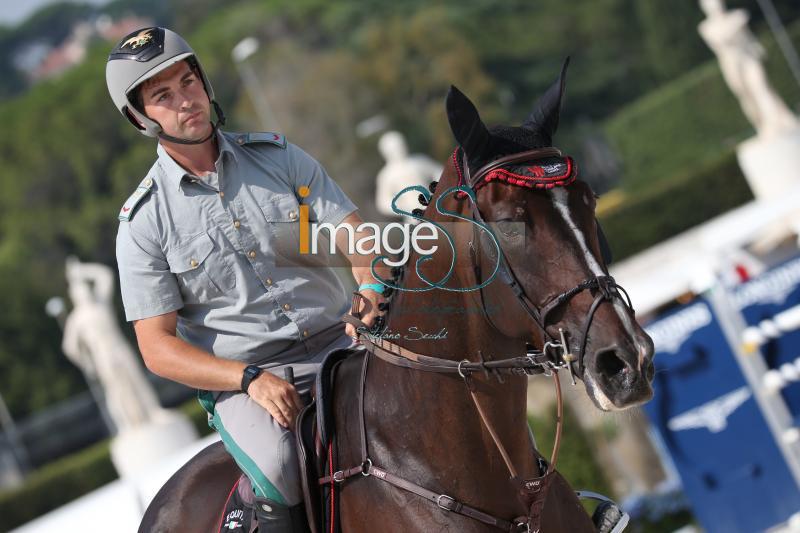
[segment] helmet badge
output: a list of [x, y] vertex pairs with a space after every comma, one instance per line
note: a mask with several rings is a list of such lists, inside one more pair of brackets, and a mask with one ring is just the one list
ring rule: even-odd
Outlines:
[[133, 50], [145, 45], [153, 40], [152, 29], [146, 29], [141, 31], [136, 35], [130, 38], [123, 42], [119, 49], [129, 47]]

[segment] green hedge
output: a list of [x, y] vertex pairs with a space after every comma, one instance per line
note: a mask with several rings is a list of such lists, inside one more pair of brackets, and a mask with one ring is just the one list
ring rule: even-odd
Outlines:
[[117, 474], [110, 458], [109, 441], [103, 441], [84, 450], [49, 464], [30, 474], [20, 488], [0, 493], [0, 530], [5, 531], [25, 523], [43, 514], [116, 479]]
[[[723, 79], [716, 59], [712, 59], [659, 89], [635, 101], [608, 119], [604, 125], [605, 134], [623, 161], [622, 187], [628, 191], [643, 190], [663, 181], [667, 180], [693, 166], [714, 160], [744, 139], [754, 134], [754, 130], [744, 116], [737, 101]], [[766, 67], [770, 81], [790, 106], [800, 99], [800, 91], [771, 35], [760, 38], [768, 52]], [[789, 27], [793, 40], [800, 45], [800, 22]]]
[[714, 160], [708, 161], [700, 167], [674, 177], [672, 181], [660, 183], [648, 190], [632, 196], [616, 207], [600, 215], [601, 223], [610, 243], [616, 261], [636, 253], [751, 200], [753, 196], [738, 165], [734, 151], [729, 150]]
[[[0, 492], [0, 531], [6, 531], [23, 524], [119, 478], [110, 458], [110, 444], [107, 440], [41, 467], [27, 477], [21, 487], [11, 490]], [[189, 400], [178, 409], [189, 417], [201, 435], [211, 433], [205, 412], [196, 400]]]

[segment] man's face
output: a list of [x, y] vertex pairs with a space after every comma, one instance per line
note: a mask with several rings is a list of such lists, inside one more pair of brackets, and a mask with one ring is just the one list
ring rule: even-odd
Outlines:
[[160, 124], [165, 134], [183, 139], [198, 140], [208, 136], [212, 127], [210, 120], [210, 102], [198, 73], [185, 61], [181, 61], [144, 82], [140, 88], [143, 108], [147, 116]]

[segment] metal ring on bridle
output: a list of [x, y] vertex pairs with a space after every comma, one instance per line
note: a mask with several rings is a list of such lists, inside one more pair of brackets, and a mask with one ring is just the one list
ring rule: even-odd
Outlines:
[[362, 464], [362, 470], [361, 474], [366, 477], [370, 476], [371, 475], [369, 471], [373, 464], [370, 458], [367, 458]]
[[542, 348], [543, 353], [547, 353], [549, 348], [554, 348], [556, 349], [563, 348], [563, 345], [558, 341], [547, 341], [544, 345], [543, 350]]
[[462, 365], [465, 364], [469, 364], [470, 362], [469, 360], [465, 359], [461, 361], [460, 361], [457, 368], [457, 371], [459, 375], [462, 379], [466, 379], [468, 377], [467, 376], [462, 369]]

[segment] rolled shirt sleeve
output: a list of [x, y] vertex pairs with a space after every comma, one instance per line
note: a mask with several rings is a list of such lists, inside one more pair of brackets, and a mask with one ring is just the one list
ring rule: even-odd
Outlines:
[[320, 163], [300, 148], [290, 143], [288, 147], [289, 165], [289, 176], [296, 190], [303, 186], [307, 186], [311, 190], [309, 195], [302, 202], [310, 206], [312, 220], [321, 223], [339, 224], [345, 217], [357, 210], [355, 205], [327, 173]]
[[170, 270], [168, 263], [161, 250], [157, 245], [145, 238], [136, 234], [129, 222], [120, 222], [116, 243], [116, 251], [123, 304], [127, 321], [132, 321], [160, 315], [183, 308], [183, 302], [176, 277]]

